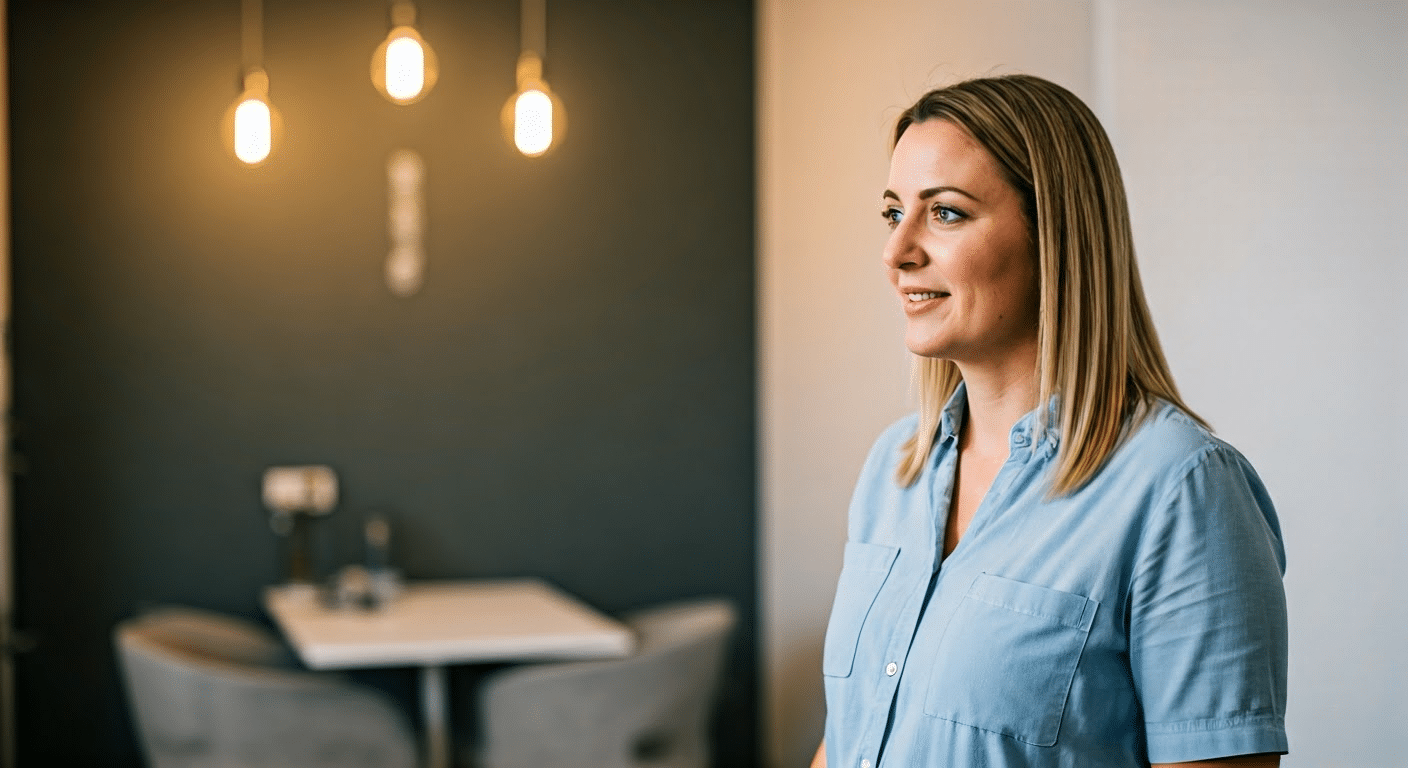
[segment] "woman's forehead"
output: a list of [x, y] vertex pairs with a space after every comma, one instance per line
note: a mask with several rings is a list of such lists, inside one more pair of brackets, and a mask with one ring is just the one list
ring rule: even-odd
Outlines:
[[933, 119], [910, 125], [897, 141], [891, 160], [888, 190], [899, 196], [915, 195], [937, 187], [956, 187], [979, 199], [991, 196], [1001, 188], [1010, 188], [992, 155], [963, 129], [946, 120]]

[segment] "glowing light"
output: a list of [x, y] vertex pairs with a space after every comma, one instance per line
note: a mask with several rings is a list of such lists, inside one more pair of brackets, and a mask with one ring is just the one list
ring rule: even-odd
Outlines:
[[396, 104], [407, 105], [420, 100], [432, 89], [437, 78], [438, 62], [434, 51], [416, 29], [416, 8], [410, 0], [392, 0], [390, 11], [391, 30], [372, 54], [370, 72], [373, 84], [384, 97]]
[[420, 95], [425, 85], [425, 52], [421, 43], [411, 36], [406, 35], [395, 38], [387, 45], [385, 53], [385, 84], [387, 93], [393, 100], [408, 101]]
[[516, 91], [505, 103], [501, 115], [505, 136], [519, 152], [528, 157], [537, 157], [547, 153], [554, 143], [562, 141], [566, 122], [562, 104], [549, 86], [543, 74], [544, 52], [547, 40], [545, 0], [521, 0], [521, 49], [516, 68]]
[[226, 140], [230, 141], [234, 154], [240, 161], [250, 165], [256, 165], [268, 158], [272, 150], [277, 117], [268, 100], [269, 78], [262, 69], [252, 69], [245, 75], [245, 90], [227, 117]]
[[241, 161], [250, 164], [257, 164], [267, 158], [270, 153], [272, 136], [270, 111], [267, 104], [256, 98], [248, 98], [241, 102], [235, 112], [234, 152]]
[[516, 98], [514, 108], [514, 142], [519, 151], [530, 157], [541, 155], [549, 149], [553, 140], [553, 106], [551, 98], [541, 90], [531, 89], [521, 92]]

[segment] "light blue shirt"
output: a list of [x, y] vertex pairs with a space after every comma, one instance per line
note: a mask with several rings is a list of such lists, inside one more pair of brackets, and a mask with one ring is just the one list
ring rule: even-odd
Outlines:
[[894, 479], [902, 445], [916, 430], [917, 417], [902, 419], [880, 436], [864, 467], [852, 500], [844, 562], [826, 636], [823, 666], [828, 711], [825, 738], [829, 768], [927, 767], [944, 768], [1119, 768], [1265, 752], [1286, 752], [1285, 712], [1287, 623], [1283, 588], [1284, 550], [1272, 501], [1246, 458], [1166, 402], [1153, 406], [1089, 483], [1066, 498], [1046, 499], [1059, 441], [1054, 428], [1034, 435], [1035, 411], [1022, 418], [1010, 431], [1010, 452], [954, 552], [940, 562], [957, 458], [957, 436], [967, 405], [962, 385], [946, 407], [929, 464], [913, 486], [901, 488]]

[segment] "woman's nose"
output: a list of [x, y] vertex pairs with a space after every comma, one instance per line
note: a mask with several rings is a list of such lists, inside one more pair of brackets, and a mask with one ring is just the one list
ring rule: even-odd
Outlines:
[[907, 221], [900, 221], [891, 232], [890, 236], [882, 252], [882, 261], [888, 268], [898, 270], [921, 266], [927, 261], [927, 256], [918, 242]]

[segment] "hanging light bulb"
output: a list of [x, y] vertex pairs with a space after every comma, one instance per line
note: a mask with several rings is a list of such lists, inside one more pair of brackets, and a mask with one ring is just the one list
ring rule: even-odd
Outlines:
[[262, 69], [255, 69], [246, 74], [245, 81], [245, 91], [236, 103], [233, 116], [233, 150], [238, 159], [249, 165], [256, 165], [266, 160], [272, 150], [273, 130], [273, 113], [268, 101], [268, 76]]
[[518, 80], [519, 90], [511, 100], [513, 113], [512, 132], [514, 145], [523, 154], [530, 157], [540, 156], [551, 147], [554, 137], [553, 126], [554, 104], [546, 83], [541, 80], [541, 62], [536, 55], [526, 51], [520, 58]]
[[522, 37], [523, 49], [518, 60], [516, 74], [517, 90], [505, 105], [502, 116], [505, 132], [517, 150], [528, 157], [541, 156], [553, 146], [555, 140], [560, 142], [565, 124], [565, 117], [560, 102], [542, 77], [543, 62], [542, 55], [546, 39], [545, 0], [522, 0]]
[[415, 38], [409, 35], [404, 35], [393, 40], [388, 44], [384, 57], [386, 77], [385, 84], [388, 93], [394, 100], [403, 101], [414, 98], [422, 92], [425, 83], [424, 48]]
[[416, 13], [414, 5], [406, 0], [394, 0], [391, 7], [391, 31], [372, 56], [371, 67], [372, 81], [382, 95], [396, 104], [411, 104], [424, 97], [435, 83], [437, 72], [436, 58], [433, 51], [414, 27]]
[[262, 4], [260, 0], [242, 0], [242, 93], [226, 112], [222, 125], [223, 143], [239, 161], [251, 166], [260, 165], [269, 157], [281, 133], [281, 117], [269, 100], [269, 76], [262, 66]]
[[552, 115], [553, 111], [551, 99], [541, 90], [531, 89], [519, 94], [515, 102], [515, 115], [514, 142], [519, 151], [528, 156], [536, 156], [542, 154], [551, 146], [553, 138], [552, 125]]

